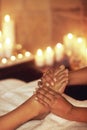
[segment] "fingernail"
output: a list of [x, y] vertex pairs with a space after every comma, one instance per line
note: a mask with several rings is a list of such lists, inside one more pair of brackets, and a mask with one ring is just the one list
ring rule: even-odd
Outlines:
[[47, 88], [49, 85], [49, 83], [46, 83]]
[[37, 96], [36, 98], [35, 96], [35, 100], [38, 100]]
[[51, 85], [54, 86], [54, 84], [55, 83], [51, 82]]

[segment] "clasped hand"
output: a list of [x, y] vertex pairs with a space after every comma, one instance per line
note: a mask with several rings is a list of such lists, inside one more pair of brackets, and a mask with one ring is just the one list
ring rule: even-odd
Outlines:
[[58, 67], [57, 70], [55, 69], [57, 71], [54, 71], [54, 69], [48, 70], [47, 73], [44, 74], [41, 80], [41, 82], [39, 82], [39, 88], [36, 93], [36, 98], [37, 96], [36, 100], [44, 106], [48, 108], [46, 109], [49, 109], [49, 111], [55, 114], [64, 118], [66, 118], [72, 109], [73, 107], [73, 105], [66, 100], [63, 96], [63, 94], [64, 90], [67, 85], [68, 81], [68, 72], [65, 68], [64, 66], [60, 66], [58, 70]]

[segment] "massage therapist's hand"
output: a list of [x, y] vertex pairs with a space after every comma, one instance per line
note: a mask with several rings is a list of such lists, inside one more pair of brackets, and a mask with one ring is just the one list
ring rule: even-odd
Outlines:
[[37, 92], [37, 100], [42, 104], [47, 107], [49, 107], [50, 111], [56, 115], [62, 117], [66, 119], [68, 119], [68, 117], [70, 114], [74, 106], [65, 99], [61, 94], [54, 91], [50, 88], [46, 87], [42, 88], [40, 88]]
[[38, 82], [38, 84], [40, 87], [42, 82], [42, 85], [49, 87], [57, 92], [63, 93], [68, 83], [68, 70], [64, 68], [66, 67], [64, 65], [60, 65], [62, 66], [59, 66], [55, 68], [48, 69], [48, 71], [44, 73], [42, 79], [41, 77], [41, 81]]

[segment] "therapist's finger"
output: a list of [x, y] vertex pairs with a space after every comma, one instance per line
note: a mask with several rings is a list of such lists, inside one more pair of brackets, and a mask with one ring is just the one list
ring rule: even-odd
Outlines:
[[58, 93], [54, 92], [54, 91], [49, 89], [49, 91], [45, 89], [45, 90], [38, 89], [40, 90], [36, 92], [38, 93], [36, 95], [39, 101], [40, 100], [41, 100], [46, 103], [50, 105], [52, 104], [57, 97], [58, 95]]
[[55, 85], [54, 84], [54, 78], [53, 80], [54, 74], [52, 70], [50, 70], [46, 72], [41, 79], [41, 80], [44, 84], [48, 82], [50, 85], [51, 86]]

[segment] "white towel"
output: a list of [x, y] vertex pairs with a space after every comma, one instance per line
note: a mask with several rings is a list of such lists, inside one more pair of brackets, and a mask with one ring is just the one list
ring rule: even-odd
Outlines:
[[[20, 80], [13, 79], [10, 79], [6, 80], [1, 80], [0, 83], [0, 115], [2, 115], [12, 110], [28, 99], [33, 93], [33, 92], [37, 86], [37, 82], [38, 80], [28, 83], [26, 83]], [[52, 114], [49, 114], [46, 118], [42, 120], [38, 120], [30, 121], [26, 123], [16, 130], [87, 130], [87, 124], [85, 123], [83, 123], [72, 121], [67, 120], [57, 116], [51, 113]], [[87, 108], [87, 100], [82, 101], [78, 101], [66, 95], [64, 95], [65, 97], [66, 98], [73, 104], [77, 106], [86, 106]]]

